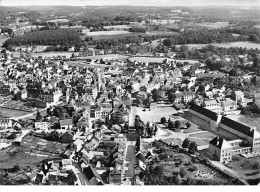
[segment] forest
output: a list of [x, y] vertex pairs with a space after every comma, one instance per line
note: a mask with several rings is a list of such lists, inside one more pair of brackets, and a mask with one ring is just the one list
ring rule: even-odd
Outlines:
[[78, 33], [74, 30], [68, 29], [58, 29], [56, 30], [48, 30], [38, 31], [19, 36], [16, 36], [6, 41], [3, 46], [7, 48], [11, 46], [28, 45], [62, 45], [60, 46], [69, 45], [79, 45], [81, 41], [81, 40]]

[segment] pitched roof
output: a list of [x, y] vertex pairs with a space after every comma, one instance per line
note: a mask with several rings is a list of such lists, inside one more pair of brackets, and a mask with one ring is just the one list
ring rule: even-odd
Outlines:
[[223, 116], [220, 122], [220, 123], [229, 127], [232, 128], [232, 129], [244, 134], [250, 137], [254, 137], [254, 133], [255, 131], [254, 129], [243, 124], [226, 117]]
[[218, 114], [212, 111], [200, 106], [194, 104], [190, 106], [189, 110], [192, 110], [205, 116], [215, 121], [217, 121], [218, 115]]
[[211, 144], [220, 149], [225, 149], [232, 148], [232, 147], [225, 139], [218, 137], [216, 137], [210, 141], [209, 144]]

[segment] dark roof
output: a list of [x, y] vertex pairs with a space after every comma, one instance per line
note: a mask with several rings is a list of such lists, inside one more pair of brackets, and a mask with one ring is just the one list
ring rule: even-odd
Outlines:
[[211, 144], [215, 146], [220, 149], [222, 148], [222, 146], [224, 139], [219, 137], [216, 137], [210, 141], [209, 144]]
[[102, 181], [101, 177], [100, 176], [94, 168], [90, 165], [90, 166], [87, 167], [83, 169], [83, 172], [86, 177], [87, 177], [87, 178], [89, 182], [92, 178], [95, 178], [93, 177], [97, 178]]
[[191, 105], [189, 109], [190, 109], [207, 117], [215, 121], [217, 121], [218, 116], [217, 113], [214, 112], [203, 107], [193, 104], [194, 105]]
[[254, 129], [252, 129], [249, 127], [245, 125], [231, 119], [226, 117], [222, 117], [221, 121], [219, 122], [222, 123], [224, 125], [225, 125], [233, 129], [250, 137], [254, 137]]

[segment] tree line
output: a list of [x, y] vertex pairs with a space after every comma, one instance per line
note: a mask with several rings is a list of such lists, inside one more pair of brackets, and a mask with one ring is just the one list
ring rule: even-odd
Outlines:
[[5, 47], [25, 45], [60, 45], [62, 46], [70, 44], [72, 45], [76, 45], [80, 44], [81, 40], [78, 33], [74, 30], [66, 29], [59, 29], [57, 30], [50, 30], [38, 31], [11, 38], [6, 41], [5, 42], [3, 46]]

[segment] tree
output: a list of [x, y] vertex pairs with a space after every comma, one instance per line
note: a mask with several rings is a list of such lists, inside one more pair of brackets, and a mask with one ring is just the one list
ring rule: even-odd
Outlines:
[[174, 128], [174, 124], [173, 121], [168, 121], [168, 125], [169, 129], [173, 129]]
[[193, 154], [198, 151], [196, 142], [194, 141], [190, 143], [189, 149], [189, 153]]
[[153, 171], [153, 174], [159, 176], [157, 177], [161, 177], [163, 174], [164, 168], [161, 164], [160, 166], [156, 166]]
[[158, 90], [157, 89], [153, 89], [155, 90], [152, 90], [152, 97], [155, 102], [159, 101], [160, 97], [160, 94]]
[[248, 40], [251, 41], [255, 42], [259, 42], [259, 38], [256, 34], [253, 34], [249, 35], [249, 36]]
[[181, 183], [181, 176], [179, 174], [175, 177], [174, 181], [175, 185], [180, 185]]
[[192, 125], [191, 124], [188, 120], [186, 123], [186, 127], [188, 128]]
[[166, 119], [167, 118], [163, 117], [161, 119], [161, 124], [165, 124], [166, 123]]
[[183, 148], [189, 148], [189, 147], [191, 143], [189, 139], [187, 138], [185, 138], [182, 145]]
[[180, 170], [180, 176], [183, 177], [187, 175], [187, 171], [186, 171], [185, 167], [181, 167]]
[[168, 95], [168, 100], [169, 98], [170, 103], [174, 103], [175, 99], [175, 94], [172, 92], [171, 91]]
[[68, 181], [68, 185], [74, 185], [74, 184], [77, 180], [77, 178], [73, 171], [71, 170], [67, 170], [69, 171], [66, 171], [68, 175], [67, 177], [69, 180]]
[[36, 121], [41, 121], [42, 120], [42, 116], [39, 111], [40, 110], [37, 110], [36, 117]]
[[175, 127], [178, 128], [182, 125], [181, 124], [179, 120], [178, 120], [176, 121], [175, 122]]
[[20, 170], [20, 169], [19, 165], [15, 165], [13, 168], [13, 172], [16, 172]]

